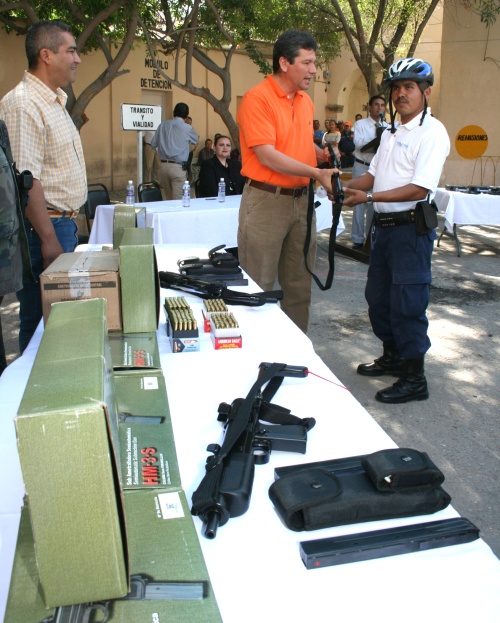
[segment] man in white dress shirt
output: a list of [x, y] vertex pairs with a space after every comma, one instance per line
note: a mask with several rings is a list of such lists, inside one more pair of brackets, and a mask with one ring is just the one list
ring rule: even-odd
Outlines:
[[[371, 97], [368, 104], [369, 116], [356, 122], [353, 129], [355, 149], [354, 154], [355, 159], [351, 178], [356, 178], [367, 172], [378, 147], [381, 131], [389, 126], [384, 120], [386, 101], [384, 96], [378, 94]], [[363, 203], [354, 207], [353, 211], [352, 230], [351, 236], [354, 248], [359, 249], [363, 247], [365, 236], [368, 238], [373, 215], [373, 207]], [[365, 211], [366, 213], [366, 225], [365, 222]]]

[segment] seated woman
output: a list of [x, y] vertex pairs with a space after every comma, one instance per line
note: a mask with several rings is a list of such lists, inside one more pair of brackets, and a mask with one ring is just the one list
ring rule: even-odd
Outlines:
[[330, 123], [328, 131], [323, 137], [323, 141], [332, 145], [336, 158], [340, 163], [340, 153], [338, 147], [341, 137], [341, 133], [338, 128], [336, 122], [332, 119]]
[[241, 165], [239, 161], [230, 158], [231, 148], [231, 141], [229, 137], [221, 135], [216, 139], [214, 147], [215, 154], [212, 158], [202, 162], [199, 175], [199, 197], [216, 197], [218, 194], [218, 185], [222, 177], [225, 181], [226, 187], [225, 191], [226, 195], [241, 195], [243, 190], [245, 179], [240, 173]]

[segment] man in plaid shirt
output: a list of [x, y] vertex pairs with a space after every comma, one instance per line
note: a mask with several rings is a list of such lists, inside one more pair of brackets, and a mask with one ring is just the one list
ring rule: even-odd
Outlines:
[[39, 274], [63, 252], [72, 252], [77, 244], [77, 226], [75, 219], [87, 196], [87, 183], [85, 163], [79, 133], [66, 108], [67, 95], [62, 89], [75, 81], [76, 70], [81, 61], [77, 51], [76, 43], [67, 25], [59, 21], [39, 21], [29, 29], [25, 41], [28, 67], [21, 82], [0, 101], [0, 117], [4, 119], [8, 129], [13, 156], [18, 169], [31, 171], [34, 179], [26, 214], [31, 261], [36, 283], [25, 283], [17, 295], [20, 302], [20, 326], [19, 343], [21, 354], [28, 344], [42, 316], [41, 294], [38, 280]]

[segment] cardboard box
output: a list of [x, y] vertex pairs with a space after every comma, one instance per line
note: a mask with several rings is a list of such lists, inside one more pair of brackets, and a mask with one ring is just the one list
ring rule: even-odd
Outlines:
[[125, 334], [122, 332], [114, 332], [109, 337], [113, 368], [117, 370], [156, 369], [161, 370], [161, 365], [156, 332]]
[[242, 348], [242, 336], [227, 338], [219, 338], [215, 337], [212, 332], [211, 336], [213, 345], [215, 350], [226, 349], [238, 348]]
[[229, 309], [226, 304], [222, 299], [208, 299], [203, 301], [203, 306], [202, 310], [203, 318], [204, 332], [209, 333], [211, 330], [210, 319], [212, 313], [218, 313], [223, 312], [228, 313]]
[[152, 613], [157, 612], [159, 621], [185, 621], [191, 623], [213, 623], [221, 621], [217, 605], [187, 500], [183, 491], [173, 489], [167, 492], [149, 491], [128, 491], [124, 493], [127, 525], [129, 534], [130, 566], [131, 576], [149, 577], [150, 581], [160, 584], [167, 582], [178, 582], [192, 584], [191, 591], [193, 596], [198, 595], [197, 588], [201, 585], [203, 597], [183, 600], [129, 601], [114, 601], [111, 622], [129, 623], [133, 621], [154, 621]]
[[180, 487], [181, 483], [164, 377], [161, 371], [124, 371], [115, 373], [115, 384], [119, 418], [119, 439], [121, 474], [121, 485], [124, 490], [130, 489]]
[[196, 352], [200, 350], [199, 330], [197, 322], [191, 309], [183, 297], [166, 297], [164, 307], [166, 322], [166, 329], [167, 335], [170, 339], [170, 344], [173, 352]]
[[210, 327], [212, 342], [214, 346], [215, 350], [233, 348], [242, 348], [242, 339], [239, 326], [233, 314], [224, 312], [212, 312], [210, 315]]
[[44, 322], [46, 325], [52, 304], [56, 302], [102, 298], [106, 300], [106, 310], [108, 330], [118, 330], [122, 328], [121, 313], [121, 303], [119, 269], [119, 251], [88, 251], [80, 253], [63, 253], [41, 274], [40, 280]]
[[16, 424], [20, 462], [29, 504], [31, 521], [36, 547], [36, 560], [43, 598], [47, 606], [71, 604], [123, 596], [127, 593], [128, 581], [122, 501], [117, 483], [119, 470], [113, 450], [118, 438], [116, 403], [106, 325], [105, 304], [103, 298], [54, 304], [18, 412]]
[[167, 315], [166, 322], [166, 329], [167, 335], [170, 339], [170, 343], [173, 353], [188, 352], [196, 352], [200, 350], [199, 329], [187, 330], [176, 330], [173, 328], [169, 317]]
[[118, 249], [121, 243], [123, 232], [125, 228], [146, 227], [146, 208], [128, 204], [116, 204], [114, 208], [113, 223], [113, 248]]
[[[106, 621], [110, 623], [185, 621], [191, 623], [220, 623], [221, 619], [186, 498], [182, 490], [173, 490], [167, 493], [155, 491], [131, 491], [125, 493], [125, 505], [130, 545], [131, 581], [134, 599], [128, 600], [103, 600], [97, 604], [87, 603], [70, 607], [46, 610], [40, 595], [33, 542], [27, 509], [23, 509], [6, 612], [5, 623], [39, 623], [44, 619], [55, 621]], [[148, 591], [154, 591], [155, 595], [177, 597], [168, 599], [150, 599]]]
[[121, 294], [123, 329], [124, 333], [136, 333], [156, 331], [158, 327], [159, 317], [159, 282], [156, 259], [153, 242], [153, 228], [147, 228], [137, 229], [125, 228], [119, 250], [120, 258]]

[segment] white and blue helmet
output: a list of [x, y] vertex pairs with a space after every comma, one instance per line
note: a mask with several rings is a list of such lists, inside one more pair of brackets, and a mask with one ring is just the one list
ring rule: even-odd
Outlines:
[[384, 82], [387, 86], [391, 86], [393, 82], [404, 79], [414, 81], [418, 83], [427, 82], [428, 86], [432, 86], [434, 82], [434, 75], [431, 65], [421, 59], [411, 58], [407, 58], [394, 62], [388, 70]]
[[[421, 59], [411, 58], [406, 58], [395, 62], [390, 67], [387, 72], [384, 82], [391, 90], [395, 82], [401, 80], [409, 80], [417, 83], [423, 95], [424, 101], [424, 109], [420, 121], [421, 126], [427, 113], [427, 100], [425, 92], [427, 88], [433, 85], [434, 81], [434, 75], [431, 65]], [[391, 133], [395, 133], [394, 115], [391, 98], [389, 101], [390, 105], [391, 125]]]

